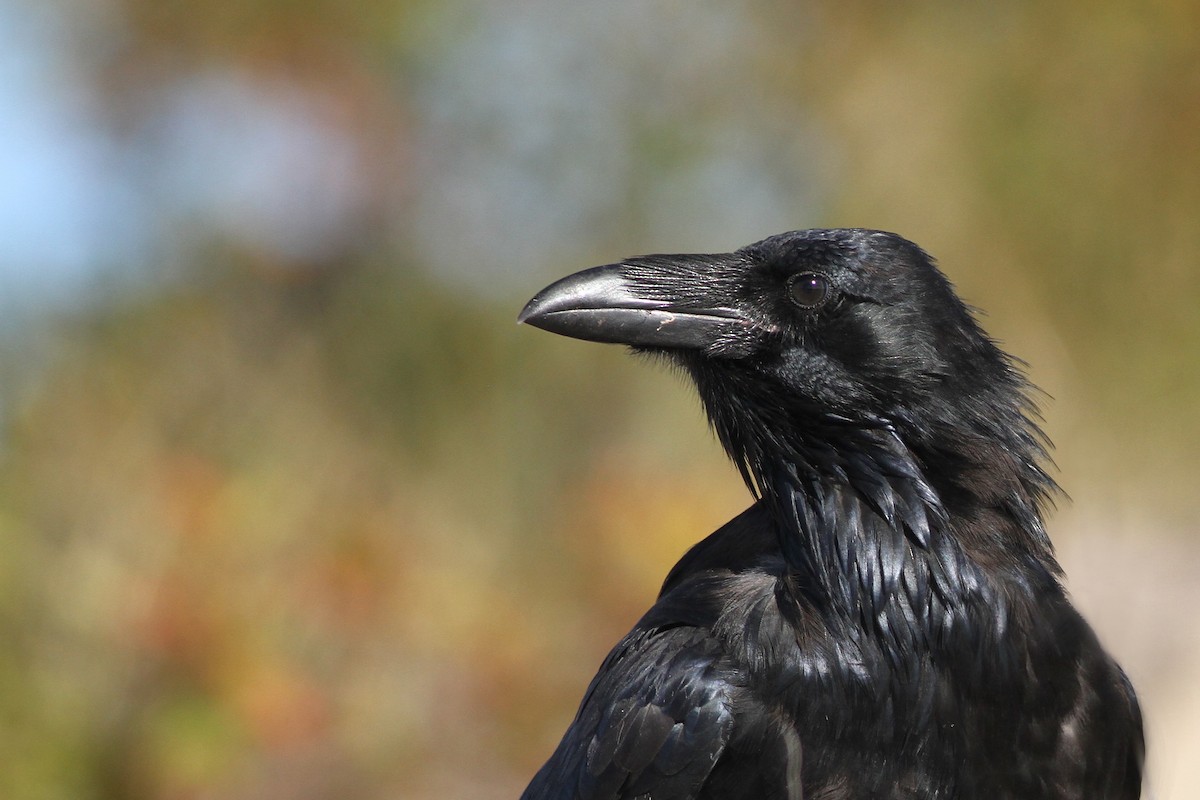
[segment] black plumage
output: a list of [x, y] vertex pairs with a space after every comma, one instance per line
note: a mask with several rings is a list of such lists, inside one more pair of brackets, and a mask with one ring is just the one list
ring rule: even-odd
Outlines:
[[752, 507], [695, 546], [668, 574], [657, 602], [606, 658], [561, 743], [523, 795], [530, 800], [546, 798], [897, 798], [1137, 798], [1140, 794], [1143, 745], [1139, 710], [1131, 685], [1066, 598], [1041, 513], [1056, 487], [1041, 465], [1047, 455], [1022, 375], [982, 330], [929, 257], [912, 242], [885, 232], [851, 229], [797, 231], [772, 237], [729, 254], [645, 256], [577, 273], [544, 289], [525, 307], [520, 320], [557, 333], [662, 353], [693, 378], [712, 426], [756, 498]]

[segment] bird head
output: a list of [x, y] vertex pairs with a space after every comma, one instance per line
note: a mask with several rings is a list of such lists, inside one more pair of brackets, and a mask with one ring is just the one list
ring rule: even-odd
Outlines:
[[[525, 307], [518, 320], [572, 338], [628, 344], [638, 350], [659, 353], [683, 366], [695, 380], [715, 430], [751, 485], [761, 483], [760, 466], [777, 454], [842, 475], [846, 448], [863, 447], [865, 432], [884, 432], [919, 464], [945, 462], [944, 452], [968, 461], [982, 449], [1003, 452], [1033, 487], [1048, 480], [1035, 464], [1043, 454], [1040, 433], [1029, 419], [1024, 379], [978, 324], [930, 257], [914, 243], [892, 233], [859, 229], [819, 229], [781, 233], [727, 254], [648, 255], [575, 273], [544, 288]], [[996, 459], [978, 458], [984, 467]]]

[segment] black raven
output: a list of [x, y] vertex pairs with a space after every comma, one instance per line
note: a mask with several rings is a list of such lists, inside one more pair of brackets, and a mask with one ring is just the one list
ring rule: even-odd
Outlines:
[[524, 308], [519, 320], [556, 333], [663, 354], [693, 378], [712, 426], [756, 499], [750, 508], [692, 548], [668, 574], [657, 601], [603, 662], [562, 742], [523, 794], [528, 800], [579, 798], [1037, 799], [1121, 800], [1140, 796], [1143, 742], [1139, 708], [1129, 681], [1067, 599], [1041, 513], [1056, 486], [1041, 466], [1048, 444], [1035, 424], [1025, 378], [980, 327], [927, 253], [896, 234], [856, 228], [786, 232], [727, 254], [643, 256], [577, 273], [546, 287]]

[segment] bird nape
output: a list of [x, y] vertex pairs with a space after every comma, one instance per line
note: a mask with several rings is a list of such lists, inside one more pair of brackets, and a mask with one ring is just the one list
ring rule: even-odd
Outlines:
[[559, 746], [525, 791], [524, 798], [822, 798], [1126, 799], [1140, 796], [1143, 744], [1139, 706], [1126, 677], [1067, 599], [1042, 518], [1043, 505], [1057, 487], [1041, 466], [1047, 454], [1021, 374], [980, 327], [929, 257], [911, 241], [878, 230], [841, 229], [786, 232], [727, 254], [643, 256], [577, 273], [546, 287], [522, 310], [520, 321], [563, 335], [661, 353], [680, 364], [694, 381], [714, 430], [755, 496], [750, 508], [693, 547], [669, 573], [656, 602], [603, 662]]

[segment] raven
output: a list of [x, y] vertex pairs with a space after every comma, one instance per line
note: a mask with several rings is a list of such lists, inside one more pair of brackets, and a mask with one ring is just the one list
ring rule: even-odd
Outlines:
[[776, 798], [820, 800], [942, 798], [1121, 800], [1140, 797], [1144, 745], [1139, 707], [1130, 683], [1068, 600], [1041, 516], [1056, 486], [1042, 467], [1049, 444], [1035, 423], [1028, 385], [1010, 358], [987, 336], [926, 252], [896, 234], [860, 228], [785, 232], [727, 254], [649, 255], [574, 273], [536, 294], [518, 320], [555, 333], [663, 354], [693, 379], [713, 429], [754, 496], [754, 505], [693, 547], [668, 574], [657, 601], [603, 662], [559, 746], [522, 795], [527, 800], [578, 798]]

